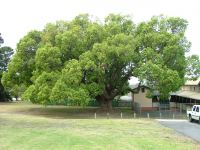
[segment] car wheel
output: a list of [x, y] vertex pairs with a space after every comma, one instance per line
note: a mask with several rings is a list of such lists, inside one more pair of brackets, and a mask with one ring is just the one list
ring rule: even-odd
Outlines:
[[193, 120], [190, 114], [189, 116], [189, 121], [192, 122]]

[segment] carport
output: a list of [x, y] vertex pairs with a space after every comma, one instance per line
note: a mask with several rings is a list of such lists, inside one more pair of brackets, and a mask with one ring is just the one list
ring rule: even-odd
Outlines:
[[196, 104], [200, 104], [200, 93], [191, 91], [178, 91], [174, 93], [171, 93], [171, 97], [170, 102], [172, 109], [173, 107], [175, 108], [179, 108], [182, 112], [182, 110], [186, 111], [189, 107], [190, 109], [192, 105]]

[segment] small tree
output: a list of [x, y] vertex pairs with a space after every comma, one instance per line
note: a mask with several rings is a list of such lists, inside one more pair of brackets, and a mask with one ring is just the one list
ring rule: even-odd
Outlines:
[[2, 43], [3, 45], [4, 41], [3, 38], [1, 36], [1, 32], [0, 35], [0, 47]]
[[188, 57], [187, 58], [187, 63], [186, 78], [188, 79], [197, 80], [200, 76], [200, 60], [198, 55], [192, 55]]
[[[7, 46], [1, 47], [1, 44], [5, 43], [4, 42], [3, 38], [1, 37], [1, 33], [0, 36], [0, 80], [1, 81], [3, 72], [7, 70], [8, 63], [10, 60], [13, 53], [13, 49]], [[5, 89], [1, 82], [0, 81], [0, 97], [0, 101], [6, 101], [10, 99], [10, 95], [8, 93]]]

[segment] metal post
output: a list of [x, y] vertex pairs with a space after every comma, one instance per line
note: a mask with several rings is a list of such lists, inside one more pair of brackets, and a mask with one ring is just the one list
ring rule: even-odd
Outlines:
[[94, 114], [94, 118], [96, 119], [96, 111]]
[[147, 113], [147, 117], [149, 120], [149, 113]]
[[136, 118], [136, 113], [134, 113], [134, 118]]
[[122, 111], [121, 113], [121, 120], [123, 118]]
[[173, 119], [175, 119], [175, 116], [173, 112]]
[[109, 119], [109, 113], [107, 111], [107, 119]]
[[162, 117], [162, 113], [160, 111], [160, 120]]

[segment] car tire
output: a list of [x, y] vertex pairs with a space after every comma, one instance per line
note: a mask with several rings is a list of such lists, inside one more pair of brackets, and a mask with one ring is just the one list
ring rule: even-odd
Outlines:
[[189, 117], [189, 121], [192, 122], [193, 122], [193, 120], [190, 114]]

